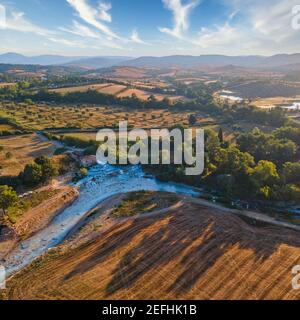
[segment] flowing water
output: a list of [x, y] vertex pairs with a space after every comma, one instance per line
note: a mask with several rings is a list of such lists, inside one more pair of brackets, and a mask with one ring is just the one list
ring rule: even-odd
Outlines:
[[111, 196], [121, 193], [134, 191], [147, 190], [172, 192], [185, 195], [194, 196], [199, 195], [199, 191], [187, 186], [174, 183], [168, 183], [160, 182], [152, 177], [146, 176], [140, 166], [119, 167], [108, 165], [98, 165], [90, 169], [88, 176], [77, 184], [80, 190], [80, 194], [76, 201], [62, 212], [44, 229], [40, 231], [30, 238], [20, 243], [6, 258], [5, 265], [7, 277], [20, 270], [44, 253], [49, 249], [59, 245], [65, 238], [70, 231], [81, 219], [85, 214], [104, 200]]

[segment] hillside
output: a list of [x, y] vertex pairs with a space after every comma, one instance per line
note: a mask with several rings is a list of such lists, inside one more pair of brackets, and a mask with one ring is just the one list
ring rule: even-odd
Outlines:
[[[107, 218], [103, 219], [106, 228], [97, 232], [97, 219], [89, 222], [91, 230], [87, 232], [94, 235], [87, 241], [85, 236], [80, 237], [81, 231], [75, 235], [72, 246], [67, 243], [58, 250], [52, 252], [34, 263], [26, 270], [18, 274], [8, 282], [7, 298], [12, 299], [300, 299], [300, 292], [291, 289], [292, 268], [300, 262], [300, 233], [286, 229], [245, 221], [231, 213], [184, 201], [183, 205], [174, 207], [167, 212], [118, 220], [107, 225]], [[112, 207], [116, 203], [111, 201]]]
[[7, 64], [18, 64], [59, 65], [74, 66], [94, 69], [101, 68], [105, 68], [113, 66], [118, 66], [156, 68], [169, 68], [176, 67], [189, 69], [198, 68], [205, 68], [210, 67], [212, 68], [228, 66], [235, 66], [249, 68], [275, 68], [289, 65], [300, 64], [300, 54], [284, 54], [269, 56], [260, 56], [256, 55], [248, 56], [205, 55], [196, 56], [184, 55], [178, 55], [158, 57], [146, 56], [135, 58], [119, 56], [106, 56], [90, 57], [50, 55], [43, 55], [30, 57], [14, 53], [6, 53], [1, 55], [0, 56], [0, 63]]
[[212, 67], [210, 68], [229, 66], [234, 66], [250, 68], [272, 68], [292, 64], [300, 63], [300, 54], [294, 54], [290, 55], [286, 54], [276, 55], [267, 57], [263, 56], [236, 56], [214, 55], [205, 55], [195, 56], [179, 55], [160, 57], [141, 57], [120, 63], [120, 65], [139, 67], [158, 68], [165, 68], [178, 67], [190, 69], [197, 68]]

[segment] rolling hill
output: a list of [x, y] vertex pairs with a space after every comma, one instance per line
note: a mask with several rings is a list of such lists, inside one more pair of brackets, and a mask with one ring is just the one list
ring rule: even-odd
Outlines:
[[128, 57], [104, 57], [75, 57], [55, 55], [43, 55], [30, 57], [15, 53], [8, 53], [0, 55], [0, 63], [3, 64], [31, 65], [41, 65], [46, 66], [59, 65], [80, 67], [93, 69], [110, 67], [126, 60], [126, 61], [131, 59]]
[[138, 67], [167, 68], [175, 67], [186, 68], [201, 68], [208, 67], [215, 68], [227, 66], [234, 66], [250, 68], [272, 68], [292, 64], [300, 63], [300, 54], [295, 54], [291, 55], [285, 54], [280, 55], [276, 55], [268, 57], [262, 56], [235, 56], [213, 55], [191, 56], [182, 56], [152, 57], [142, 57], [121, 63], [122, 65]]
[[100, 222], [108, 225], [105, 230], [97, 231], [97, 213], [91, 213], [90, 226], [86, 231], [82, 224], [79, 230], [73, 237], [73, 247], [67, 243], [58, 250], [50, 252], [8, 281], [7, 285], [6, 298], [11, 299], [137, 299], [300, 299], [300, 291], [293, 290], [291, 284], [293, 277], [292, 268], [300, 262], [300, 240], [298, 232], [281, 227], [277, 227], [237, 216], [226, 211], [183, 200], [183, 204], [169, 209], [165, 212], [130, 218], [119, 219], [113, 223], [105, 218]]

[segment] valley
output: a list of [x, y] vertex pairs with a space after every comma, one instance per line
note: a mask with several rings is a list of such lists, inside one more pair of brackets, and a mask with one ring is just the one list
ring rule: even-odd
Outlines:
[[[299, 299], [298, 291], [291, 290], [292, 268], [299, 258], [300, 144], [300, 87], [287, 68], [280, 67], [300, 58], [288, 55], [283, 57], [253, 58], [214, 57], [187, 57], [143, 58], [120, 61], [119, 57], [101, 59], [80, 57], [73, 61], [45, 64], [0, 64], [0, 200], [3, 196], [0, 221], [0, 262], [7, 274], [7, 285], [0, 295], [2, 300], [35, 299], [46, 300], [115, 299]], [[202, 175], [188, 177], [184, 173], [189, 164], [122, 165], [98, 164], [95, 154], [101, 143], [95, 139], [98, 130], [105, 128], [117, 134], [120, 121], [128, 121], [128, 129], [180, 129], [204, 129], [204, 171]], [[51, 57], [52, 61], [62, 61], [63, 57]], [[38, 57], [41, 61], [50, 57]]]

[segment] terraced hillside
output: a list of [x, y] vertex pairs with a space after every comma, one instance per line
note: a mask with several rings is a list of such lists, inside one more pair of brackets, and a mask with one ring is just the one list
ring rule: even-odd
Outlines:
[[74, 247], [65, 245], [32, 264], [28, 269], [18, 274], [8, 282], [6, 297], [10, 299], [300, 299], [300, 291], [292, 290], [291, 281], [293, 277], [292, 269], [296, 264], [300, 264], [300, 234], [295, 231], [246, 220], [227, 212], [183, 200], [182, 206], [173, 207], [168, 213], [155, 214], [122, 219], [118, 219], [103, 231], [98, 231], [94, 221], [90, 222], [93, 227], [94, 236], [86, 242]]

